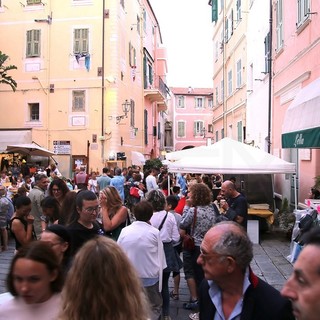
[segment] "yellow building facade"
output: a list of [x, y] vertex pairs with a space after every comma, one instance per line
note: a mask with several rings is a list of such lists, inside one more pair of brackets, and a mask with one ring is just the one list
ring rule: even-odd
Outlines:
[[246, 37], [248, 1], [232, 0], [222, 0], [220, 1], [215, 1], [217, 13], [217, 20], [214, 27], [213, 39], [214, 53], [214, 61], [213, 84], [214, 96], [213, 101], [214, 105], [212, 122], [216, 142], [225, 137], [229, 137], [242, 142], [245, 140], [246, 114], [246, 104], [247, 88], [246, 90], [247, 42]]

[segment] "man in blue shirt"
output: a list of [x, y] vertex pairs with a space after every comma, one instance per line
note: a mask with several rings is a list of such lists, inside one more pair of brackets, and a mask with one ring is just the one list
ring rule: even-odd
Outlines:
[[114, 186], [118, 191], [123, 202], [124, 202], [125, 195], [124, 194], [124, 187], [125, 179], [122, 175], [122, 171], [121, 168], [116, 168], [115, 171], [115, 176], [111, 179], [110, 184], [110, 186]]

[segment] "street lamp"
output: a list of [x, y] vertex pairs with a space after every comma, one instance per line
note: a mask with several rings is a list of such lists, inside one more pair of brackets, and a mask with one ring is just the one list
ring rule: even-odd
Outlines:
[[127, 114], [130, 110], [131, 103], [130, 101], [126, 99], [124, 103], [122, 105], [122, 110], [125, 116], [126, 118], [127, 116]]

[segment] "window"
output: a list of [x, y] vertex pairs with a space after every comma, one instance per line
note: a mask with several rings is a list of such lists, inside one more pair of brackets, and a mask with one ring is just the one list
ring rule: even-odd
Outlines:
[[240, 88], [242, 84], [242, 73], [241, 60], [242, 59], [238, 60], [236, 65], [237, 69], [237, 88]]
[[297, 25], [298, 27], [306, 21], [309, 17], [308, 13], [310, 12], [310, 0], [298, 0], [297, 3], [298, 10], [297, 17]]
[[220, 11], [222, 11], [224, 7], [224, 1], [226, 0], [220, 0]]
[[228, 73], [228, 96], [229, 96], [231, 95], [233, 90], [232, 85], [232, 71], [231, 69]]
[[215, 141], [218, 142], [219, 140], [219, 131], [216, 131], [215, 134]]
[[209, 98], [208, 101], [208, 108], [211, 109], [213, 108], [213, 98]]
[[227, 18], [225, 18], [225, 42], [227, 43], [230, 37], [229, 30], [229, 19]]
[[178, 131], [177, 133], [178, 137], [185, 137], [185, 122], [183, 121], [178, 121]]
[[271, 60], [270, 42], [270, 31], [265, 38], [264, 42], [265, 50], [265, 73], [269, 73]]
[[216, 103], [217, 107], [219, 103], [219, 96], [218, 87], [216, 87], [215, 90]]
[[40, 4], [43, 2], [40, 0], [27, 0], [27, 5], [35, 5]]
[[146, 146], [148, 143], [148, 111], [146, 110], [144, 110], [144, 142]]
[[277, 50], [281, 49], [283, 45], [283, 5], [282, 1], [284, 0], [278, 0], [276, 4], [276, 24], [277, 46]]
[[148, 89], [152, 87], [151, 86], [153, 82], [153, 70], [152, 65], [150, 61], [146, 55], [145, 55], [143, 59], [143, 63], [144, 81], [144, 89]]
[[130, 104], [130, 125], [131, 127], [135, 127], [135, 101], [131, 99]]
[[198, 136], [203, 135], [203, 131], [204, 125], [203, 121], [194, 121], [194, 136]]
[[185, 108], [185, 97], [183, 96], [178, 96], [177, 99], [177, 108]]
[[225, 136], [224, 132], [224, 128], [222, 128], [221, 131], [221, 138], [222, 140]]
[[237, 134], [238, 136], [238, 141], [241, 142], [242, 142], [243, 135], [242, 134], [243, 130], [241, 129], [243, 129], [242, 125], [242, 121], [239, 121], [237, 124], [237, 132], [238, 130]]
[[143, 24], [144, 32], [146, 32], [147, 28], [147, 14], [145, 9], [143, 9]]
[[137, 14], [137, 31], [140, 36], [140, 21], [141, 23], [140, 18]]
[[204, 107], [204, 98], [200, 97], [195, 97], [195, 108], [198, 109], [199, 109]]
[[208, 133], [213, 133], [213, 125], [212, 124], [208, 124]]
[[136, 50], [132, 45], [130, 41], [129, 44], [129, 63], [130, 67], [136, 67]]
[[89, 29], [75, 29], [74, 32], [74, 43], [73, 48], [74, 54], [84, 54], [88, 53], [89, 33]]
[[29, 115], [29, 121], [40, 121], [40, 108], [39, 103], [28, 103]]
[[224, 99], [224, 80], [221, 80], [221, 87], [220, 91], [221, 95], [220, 101], [222, 101], [223, 103]]
[[233, 33], [233, 28], [234, 30], [233, 25], [234, 20], [233, 15], [233, 9], [232, 9], [230, 14], [229, 17], [229, 34], [230, 34], [229, 38], [231, 37]]
[[215, 61], [219, 60], [218, 59], [219, 53], [219, 43], [217, 40], [215, 43]]
[[241, 13], [241, 0], [237, 0], [236, 5], [237, 23], [238, 21], [238, 23], [240, 22], [242, 18]]
[[72, 111], [75, 112], [85, 112], [85, 90], [76, 90], [72, 91]]
[[40, 39], [41, 31], [39, 30], [28, 30], [27, 33], [27, 42], [26, 53], [26, 57], [39, 57], [40, 55]]

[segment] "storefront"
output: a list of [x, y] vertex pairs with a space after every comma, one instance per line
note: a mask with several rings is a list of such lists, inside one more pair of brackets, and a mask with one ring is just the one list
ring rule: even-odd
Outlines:
[[[282, 128], [282, 148], [286, 149], [290, 149], [291, 161], [296, 162], [298, 170], [296, 178], [298, 182], [298, 194], [292, 196], [297, 196], [300, 203], [304, 203], [304, 199], [306, 198], [311, 186], [313, 185], [315, 177], [320, 174], [319, 159], [320, 161], [320, 77], [301, 89], [291, 103], [286, 112]], [[293, 181], [290, 188], [294, 190]]]

